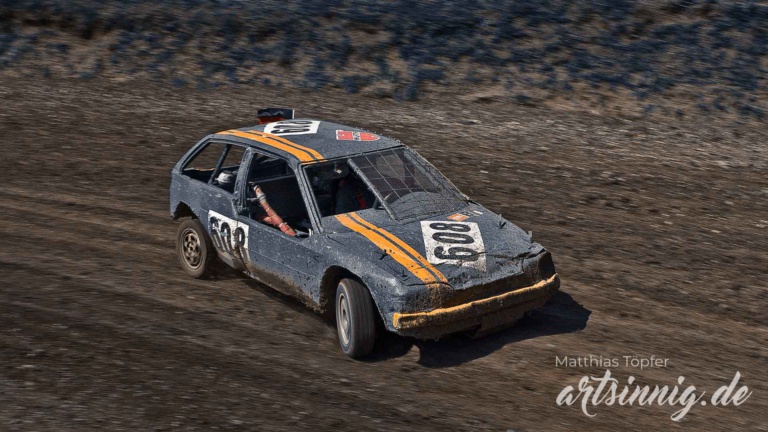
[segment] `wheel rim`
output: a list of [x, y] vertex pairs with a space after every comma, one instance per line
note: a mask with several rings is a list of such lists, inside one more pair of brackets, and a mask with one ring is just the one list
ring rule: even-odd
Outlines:
[[181, 252], [185, 262], [190, 268], [195, 269], [199, 268], [202, 262], [202, 254], [199, 237], [195, 231], [191, 229], [186, 229], [182, 234], [182, 242], [181, 246], [182, 248]]
[[342, 292], [339, 297], [337, 308], [337, 320], [339, 336], [343, 345], [348, 345], [351, 331], [351, 323], [349, 311], [349, 305], [345, 295]]

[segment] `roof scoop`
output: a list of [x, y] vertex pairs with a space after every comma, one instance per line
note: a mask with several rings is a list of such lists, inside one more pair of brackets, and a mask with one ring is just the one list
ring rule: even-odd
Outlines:
[[260, 125], [278, 121], [294, 119], [294, 110], [287, 108], [265, 108], [257, 110], [257, 116], [258, 124]]

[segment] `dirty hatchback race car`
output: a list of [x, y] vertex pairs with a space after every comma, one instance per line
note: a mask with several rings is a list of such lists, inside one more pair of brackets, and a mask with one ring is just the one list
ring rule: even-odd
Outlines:
[[267, 109], [259, 111], [259, 125], [208, 135], [189, 150], [173, 168], [170, 192], [170, 209], [174, 219], [182, 219], [177, 236], [177, 251], [182, 269], [194, 278], [207, 276], [214, 257], [279, 291], [295, 296], [321, 313], [335, 316], [341, 348], [349, 357], [363, 357], [372, 351], [378, 328], [399, 334], [429, 339], [460, 331], [487, 332], [512, 324], [528, 311], [543, 305], [560, 287], [551, 255], [523, 230], [471, 200], [414, 151], [395, 140], [355, 128], [324, 121], [293, 118], [293, 110]]

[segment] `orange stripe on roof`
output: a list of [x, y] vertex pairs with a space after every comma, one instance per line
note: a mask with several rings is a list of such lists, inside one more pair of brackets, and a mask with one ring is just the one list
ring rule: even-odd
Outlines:
[[448, 282], [444, 275], [425, 258], [409, 245], [393, 234], [379, 227], [377, 227], [364, 219], [355, 213], [350, 213], [349, 216], [356, 221], [366, 227], [377, 232], [398, 246], [403, 250], [409, 254], [421, 264], [425, 268], [432, 272], [439, 281], [447, 284]]
[[324, 159], [319, 153], [312, 149], [292, 142], [288, 140], [275, 135], [253, 130], [245, 131], [245, 133], [253, 136], [256, 140], [265, 144], [271, 145], [276, 147], [282, 145], [292, 148], [309, 156], [312, 159], [307, 161], [302, 160], [302, 162], [318, 162]]
[[287, 145], [290, 145], [305, 151], [309, 153], [319, 161], [325, 159], [320, 153], [313, 149], [308, 147], [297, 144], [284, 138], [277, 135], [272, 134], [260, 131], [252, 130], [251, 129], [250, 133], [261, 135], [281, 142]]
[[291, 142], [287, 140], [277, 140], [269, 136], [263, 136], [249, 131], [229, 130], [221, 132], [219, 133], [226, 135], [233, 135], [262, 143], [289, 153], [295, 157], [301, 162], [318, 162], [323, 160], [322, 156], [314, 150]]
[[379, 233], [364, 226], [354, 220], [348, 214], [343, 214], [335, 216], [340, 223], [351, 230], [360, 234], [382, 250], [389, 254], [393, 259], [404, 267], [428, 286], [433, 286], [440, 283], [435, 276], [402, 250]]

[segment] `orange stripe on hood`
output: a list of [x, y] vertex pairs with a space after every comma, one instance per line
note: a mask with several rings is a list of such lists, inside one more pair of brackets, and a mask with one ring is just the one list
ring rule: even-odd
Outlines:
[[380, 234], [395, 244], [417, 261], [425, 268], [432, 272], [439, 281], [447, 284], [448, 282], [444, 275], [424, 257], [406, 243], [393, 234], [379, 227], [377, 227], [364, 219], [355, 213], [350, 213], [349, 216], [356, 221], [366, 227]]
[[[428, 270], [416, 259], [412, 257], [387, 238], [381, 233], [376, 230], [369, 228], [353, 219], [349, 213], [335, 216], [340, 223], [351, 230], [360, 234], [389, 255], [397, 262], [407, 269], [415, 276], [428, 286], [433, 287], [445, 281], [443, 276], [441, 281], [441, 279], [435, 276], [432, 272]], [[437, 273], [442, 276], [439, 272]]]

